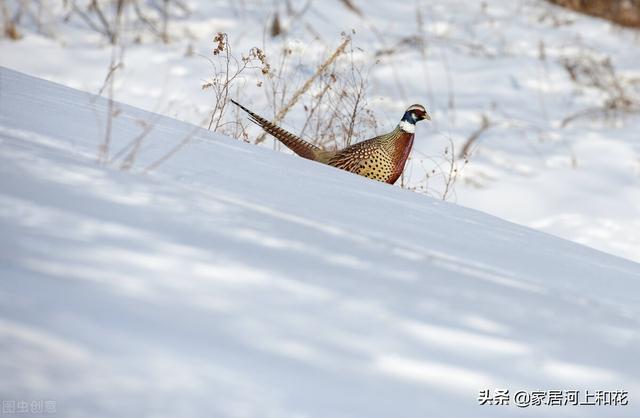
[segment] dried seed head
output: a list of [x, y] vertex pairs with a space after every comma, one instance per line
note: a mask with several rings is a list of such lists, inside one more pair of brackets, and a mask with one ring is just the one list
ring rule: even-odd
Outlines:
[[225, 51], [226, 46], [227, 42], [227, 37], [226, 33], [220, 32], [218, 32], [215, 36], [213, 40], [217, 45], [216, 46], [213, 51], [213, 54], [216, 55], [220, 54], [221, 52]]
[[262, 49], [255, 47], [250, 50], [250, 58], [253, 59], [257, 59], [262, 65], [261, 70], [262, 74], [266, 75], [270, 73], [271, 68], [266, 55]]

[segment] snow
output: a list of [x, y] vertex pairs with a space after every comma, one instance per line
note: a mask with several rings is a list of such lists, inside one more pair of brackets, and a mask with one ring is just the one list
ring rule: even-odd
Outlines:
[[[107, 100], [0, 67], [0, 394], [0, 399], [55, 400], [57, 413], [66, 417], [384, 417], [467, 416], [634, 417], [638, 415], [640, 327], [640, 265], [473, 210], [215, 134], [169, 118], [122, 104], [113, 120], [111, 157], [144, 130], [141, 121], [154, 122], [131, 171], [119, 169], [118, 161], [97, 165], [98, 148], [105, 136]], [[554, 407], [478, 406], [479, 390], [497, 388], [516, 390], [627, 390], [631, 398], [628, 406]], [[187, 145], [147, 174], [143, 170], [186, 139]]]
[[[552, 6], [541, 0], [492, 0], [470, 4], [464, 0], [398, 2], [368, 1], [360, 5], [361, 15], [348, 10], [342, 2], [288, 2], [299, 15], [289, 16], [284, 3], [256, 0], [239, 2], [194, 0], [187, 3], [192, 13], [170, 21], [171, 44], [164, 44], [148, 35], [124, 48], [124, 66], [115, 73], [115, 97], [123, 102], [206, 127], [213, 100], [212, 93], [200, 89], [212, 72], [210, 61], [213, 34], [224, 30], [238, 55], [255, 46], [263, 47], [275, 69], [279, 64], [279, 53], [285, 46], [294, 50], [295, 72], [285, 75], [291, 90], [312, 74], [321, 56], [338, 45], [341, 32], [355, 29], [356, 59], [366, 63], [381, 61], [370, 71], [370, 107], [376, 114], [379, 132], [394, 128], [407, 105], [421, 102], [432, 112], [433, 122], [418, 128], [414, 153], [407, 166], [408, 186], [424, 185], [424, 174], [436, 170], [451, 140], [458, 151], [480, 124], [483, 113], [491, 122], [491, 127], [481, 135], [450, 200], [620, 256], [640, 262], [640, 166], [638, 162], [640, 119], [637, 115], [618, 116], [613, 119], [580, 118], [562, 129], [561, 123], [566, 117], [603, 103], [603, 92], [573, 84], [561, 61], [578, 56], [609, 57], [620, 77], [638, 77], [638, 32]], [[0, 38], [0, 65], [94, 93], [102, 87], [112, 52], [108, 43], [60, 3], [46, 1], [38, 5], [38, 25], [25, 17], [19, 29], [24, 38], [16, 42]], [[259, 89], [249, 73], [234, 97], [267, 117], [274, 114], [264, 87]], [[299, 132], [305, 118], [300, 102], [283, 122], [292, 132]], [[277, 9], [287, 36], [271, 39], [267, 29]], [[436, 177], [425, 183], [431, 196], [440, 196], [444, 186]], [[375, 56], [378, 51], [396, 48], [393, 55]], [[626, 91], [640, 102], [638, 89]], [[424, 39], [425, 50], [410, 39]], [[254, 127], [250, 135], [254, 139], [258, 132]], [[267, 140], [265, 146], [280, 148]]]

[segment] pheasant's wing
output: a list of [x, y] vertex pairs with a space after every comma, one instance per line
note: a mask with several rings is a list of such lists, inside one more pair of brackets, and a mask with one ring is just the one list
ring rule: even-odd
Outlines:
[[399, 133], [394, 130], [393, 132], [364, 141], [337, 152], [335, 156], [327, 164], [375, 180], [392, 184], [398, 177], [394, 177], [398, 168], [393, 155], [393, 150], [396, 137]]
[[247, 113], [252, 121], [261, 127], [264, 131], [273, 136], [298, 155], [311, 160], [317, 160], [319, 155], [323, 153], [322, 149], [281, 128], [231, 99], [231, 102], [238, 106]]
[[381, 151], [379, 143], [380, 137], [375, 137], [350, 146], [337, 152], [327, 163], [331, 166], [355, 173], [359, 173], [361, 166], [377, 156], [376, 155]]

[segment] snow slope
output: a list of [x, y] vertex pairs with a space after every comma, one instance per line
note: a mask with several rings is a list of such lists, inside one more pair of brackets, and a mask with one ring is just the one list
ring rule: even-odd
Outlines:
[[[102, 99], [0, 67], [0, 399], [53, 399], [61, 417], [353, 417], [638, 416], [636, 397], [640, 392], [640, 265], [471, 210], [280, 153], [215, 135], [190, 125], [123, 105], [114, 120], [112, 150], [118, 150], [140, 132], [139, 120], [155, 122], [132, 173], [95, 164], [96, 147], [104, 138], [106, 102]], [[632, 403], [616, 407], [555, 407], [477, 406], [479, 389], [628, 390]], [[148, 176], [139, 171], [188, 136], [190, 143]]]

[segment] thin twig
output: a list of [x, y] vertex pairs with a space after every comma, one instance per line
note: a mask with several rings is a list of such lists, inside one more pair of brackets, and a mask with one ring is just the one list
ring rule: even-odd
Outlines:
[[[298, 89], [284, 107], [280, 109], [280, 110], [272, 122], [273, 123], [279, 123], [289, 111], [297, 102], [302, 95], [308, 90], [319, 75], [323, 74], [326, 70], [340, 55], [344, 53], [346, 47], [350, 41], [350, 37], [346, 36], [330, 57], [321, 64], [313, 75], [304, 83], [302, 87]], [[256, 144], [263, 142], [266, 136], [266, 133], [262, 133], [255, 141]]]
[[458, 156], [461, 159], [470, 157], [470, 148], [480, 136], [492, 126], [492, 123], [487, 116], [483, 114], [481, 119], [481, 123], [480, 127], [473, 132], [467, 139]]

